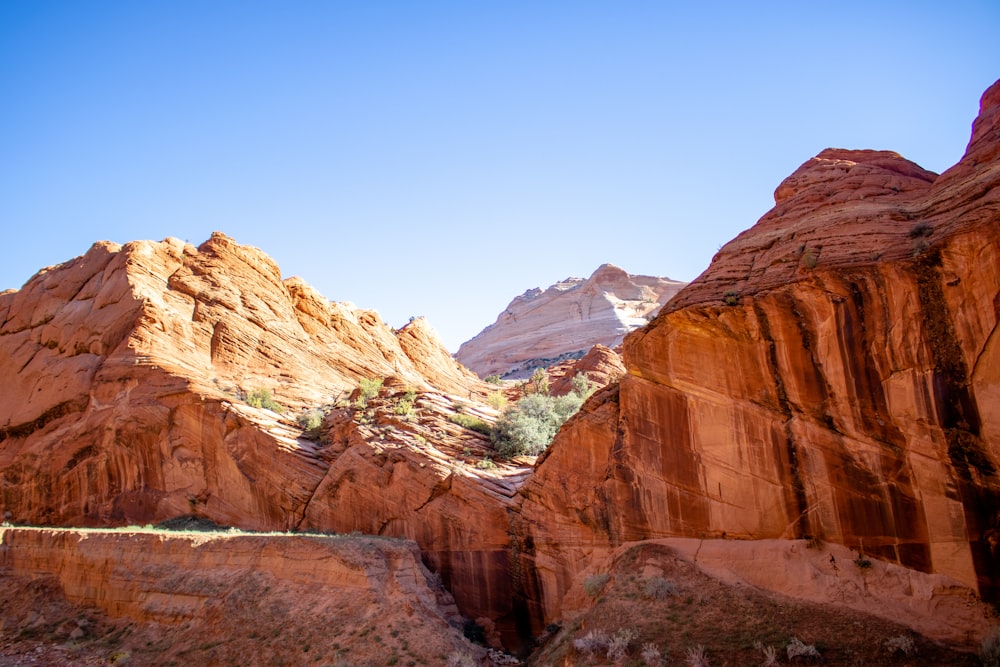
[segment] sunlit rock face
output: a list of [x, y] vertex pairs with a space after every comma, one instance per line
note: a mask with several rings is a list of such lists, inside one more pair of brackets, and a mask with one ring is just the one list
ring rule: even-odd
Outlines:
[[944, 574], [989, 598], [996, 598], [1000, 477], [1000, 333], [1000, 84], [986, 92], [967, 152], [959, 164], [938, 177], [891, 152], [829, 150], [808, 161], [776, 189], [776, 206], [756, 224], [721, 249], [706, 272], [674, 298], [649, 326], [625, 338], [623, 355], [627, 373], [618, 386], [596, 395], [561, 433], [521, 493], [518, 535], [524, 596], [540, 620], [559, 617], [563, 595], [592, 556], [629, 541], [672, 536], [740, 539], [807, 538], [845, 545], [860, 553], [928, 573]]
[[455, 358], [482, 377], [496, 374], [508, 378], [528, 378], [534, 369], [569, 359], [581, 357], [596, 344], [612, 348], [620, 344], [625, 334], [644, 325], [651, 316], [686, 284], [665, 278], [631, 275], [616, 266], [604, 264], [587, 279], [569, 278], [544, 290], [532, 289], [515, 298], [493, 324], [462, 345]]

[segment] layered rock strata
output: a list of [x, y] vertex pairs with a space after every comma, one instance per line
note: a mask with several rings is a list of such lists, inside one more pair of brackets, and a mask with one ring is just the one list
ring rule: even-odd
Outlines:
[[922, 572], [944, 575], [992, 600], [997, 596], [1000, 501], [1000, 333], [1000, 83], [986, 92], [966, 155], [957, 166], [938, 176], [888, 152], [828, 150], [806, 163], [776, 189], [776, 207], [719, 252], [707, 271], [672, 300], [651, 325], [625, 338], [626, 375], [618, 386], [596, 395], [561, 432], [520, 494], [516, 549], [523, 597], [536, 606], [536, 623], [559, 617], [569, 584], [593, 556], [630, 541], [676, 536], [748, 540], [810, 538], [847, 546], [857, 553]]
[[483, 378], [494, 374], [509, 379], [529, 377], [534, 369], [583, 356], [594, 344], [612, 348], [620, 344], [625, 334], [645, 324], [685, 283], [664, 278], [631, 275], [610, 263], [600, 266], [588, 279], [569, 278], [544, 290], [534, 288], [515, 298], [493, 324], [462, 345], [454, 357]]
[[[218, 234], [198, 248], [176, 241], [97, 244], [82, 257], [38, 273], [19, 291], [0, 294], [0, 370], [8, 388], [0, 398], [0, 512], [16, 523], [87, 526], [145, 524], [190, 514], [251, 530], [286, 530], [300, 528], [414, 537], [427, 549], [428, 562], [449, 585], [467, 591], [458, 597], [468, 614], [502, 616], [510, 611], [509, 583], [501, 576], [483, 579], [482, 573], [504, 568], [508, 558], [504, 508], [524, 474], [517, 464], [481, 470], [462, 458], [464, 449], [485, 450], [484, 437], [447, 420], [458, 402], [476, 403], [490, 388], [450, 358], [427, 323], [419, 318], [395, 333], [373, 313], [326, 300], [299, 279], [281, 280], [278, 268], [264, 253]], [[377, 419], [347, 405], [361, 380], [378, 378], [388, 387], [370, 409], [382, 408]], [[316, 412], [329, 414], [327, 433], [308, 436], [298, 418]], [[413, 412], [394, 413], [404, 394], [412, 394]], [[489, 516], [491, 520], [468, 529], [470, 516]]]
[[[5, 578], [52, 581], [70, 603], [78, 606], [77, 618], [95, 608], [109, 617], [125, 619], [132, 623], [110, 661], [134, 664], [226, 664], [237, 658], [242, 665], [309, 661], [366, 663], [370, 660], [403, 659], [410, 644], [427, 658], [474, 650], [461, 636], [461, 620], [450, 597], [422, 564], [419, 552], [412, 542], [364, 537], [182, 533], [135, 529], [128, 531], [0, 528], [0, 573]], [[64, 619], [65, 631], [51, 621], [37, 617], [48, 601], [32, 600], [33, 613], [8, 599], [1, 613], [4, 623], [38, 635], [47, 629], [53, 640], [85, 642], [93, 628]]]

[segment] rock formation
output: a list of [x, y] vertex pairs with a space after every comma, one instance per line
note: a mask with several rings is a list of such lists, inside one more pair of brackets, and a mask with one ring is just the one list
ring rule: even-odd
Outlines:
[[[39, 273], [19, 291], [0, 294], [0, 371], [8, 382], [0, 403], [0, 512], [18, 523], [82, 526], [144, 524], [189, 514], [248, 529], [284, 530], [308, 527], [418, 538], [427, 550], [428, 561], [449, 585], [468, 592], [458, 597], [467, 614], [501, 616], [510, 613], [509, 581], [483, 581], [481, 571], [505, 569], [508, 556], [504, 505], [514, 493], [504, 476], [524, 477], [517, 465], [482, 471], [459, 460], [471, 439], [482, 452], [483, 437], [448, 421], [456, 402], [483, 399], [489, 387], [452, 359], [423, 320], [416, 320], [394, 334], [375, 313], [328, 301], [298, 279], [281, 280], [277, 266], [262, 252], [217, 234], [199, 248], [174, 240], [95, 245], [86, 255]], [[361, 379], [384, 379], [387, 389], [371, 408], [386, 404], [377, 421], [343, 407]], [[332, 415], [325, 440], [307, 439], [295, 417], [319, 408]], [[395, 394], [414, 393], [415, 415], [395, 414]], [[268, 389], [276, 411], [247, 404], [248, 397]], [[468, 531], [469, 516], [493, 518]], [[493, 484], [466, 481], [468, 475], [498, 480]]]
[[[188, 514], [250, 529], [353, 531], [414, 540], [465, 616], [496, 628], [509, 643], [540, 635], [551, 622], [586, 611], [580, 581], [638, 544], [667, 538], [718, 539], [704, 550], [671, 543], [676, 555], [716, 573], [780, 589], [781, 575], [720, 566], [766, 552], [784, 569], [824, 581], [835, 575], [785, 556], [810, 543], [845, 568], [875, 560], [872, 570], [901, 582], [899, 595], [879, 605], [920, 631], [950, 641], [967, 641], [924, 611], [971, 590], [989, 600], [998, 598], [1000, 418], [1000, 82], [985, 93], [966, 156], [939, 177], [890, 152], [826, 150], [779, 185], [773, 211], [720, 250], [707, 271], [623, 343], [623, 361], [590, 340], [553, 356], [590, 354], [553, 376], [553, 387], [582, 371], [595, 380], [622, 378], [593, 395], [539, 459], [494, 460], [485, 431], [498, 414], [484, 403], [492, 388], [450, 358], [421, 319], [394, 333], [372, 312], [328, 301], [298, 279], [285, 280], [267, 256], [217, 233], [199, 248], [174, 240], [96, 245], [82, 257], [41, 272], [20, 290], [0, 294], [0, 372], [7, 382], [0, 403], [0, 510], [5, 520], [46, 525], [141, 525]], [[593, 323], [612, 322], [626, 297], [642, 303], [652, 288], [606, 266], [589, 279], [515, 299], [511, 314], [561, 345], [556, 312]], [[549, 357], [555, 348], [530, 347], [527, 328], [509, 334], [530, 358]]]
[[517, 529], [521, 593], [536, 609], [536, 623], [561, 616], [563, 600], [584, 566], [596, 555], [632, 541], [675, 536], [743, 540], [808, 539], [848, 546], [862, 559], [875, 558], [920, 572], [944, 575], [990, 599], [997, 599], [1000, 513], [1000, 332], [1000, 81], [985, 93], [966, 156], [939, 177], [890, 152], [829, 150], [808, 161], [776, 189], [774, 210], [719, 251], [708, 270], [673, 299], [649, 326], [625, 338], [626, 375], [620, 384], [596, 395], [560, 433], [521, 492]]
[[563, 360], [582, 357], [596, 343], [612, 348], [620, 344], [625, 334], [647, 323], [647, 319], [682, 288], [685, 283], [664, 278], [631, 275], [610, 263], [600, 266], [588, 279], [569, 278], [544, 290], [532, 289], [515, 298], [493, 324], [462, 345], [454, 357], [481, 377], [497, 374], [505, 378], [527, 378], [537, 367], [546, 367]]
[[[104, 649], [101, 662], [75, 661], [68, 654], [50, 664], [110, 664], [127, 662], [131, 665], [222, 664], [268, 665], [306, 662], [366, 664], [394, 659], [403, 663], [413, 658], [435, 662], [453, 653], [477, 653], [461, 635], [461, 620], [448, 594], [421, 563], [419, 551], [412, 542], [371, 538], [190, 532], [181, 533], [147, 529], [91, 530], [0, 528], [0, 573], [6, 593], [0, 616], [6, 635], [47, 639], [49, 643], [75, 645], [77, 651]], [[26, 588], [29, 582], [52, 584], [45, 598], [17, 595], [18, 584]], [[126, 622], [115, 632], [100, 633], [102, 617]], [[60, 596], [79, 608], [60, 612], [52, 603]]]

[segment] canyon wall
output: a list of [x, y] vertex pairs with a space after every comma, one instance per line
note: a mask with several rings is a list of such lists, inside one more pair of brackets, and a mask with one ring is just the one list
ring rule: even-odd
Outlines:
[[[505, 568], [508, 556], [504, 508], [513, 492], [504, 475], [520, 480], [522, 467], [507, 464], [483, 471], [460, 461], [464, 449], [484, 451], [483, 439], [448, 421], [457, 401], [481, 401], [489, 388], [451, 358], [427, 323], [419, 318], [394, 333], [375, 313], [328, 301], [299, 279], [282, 280], [277, 266], [262, 252], [217, 234], [197, 248], [176, 240], [95, 245], [85, 255], [39, 273], [21, 289], [0, 295], [0, 370], [7, 384], [0, 401], [0, 511], [6, 521], [44, 525], [98, 526], [154, 523], [189, 513], [222, 524], [257, 530], [313, 529], [412, 537], [425, 546], [427, 562], [455, 589], [467, 614], [510, 614], [507, 577], [484, 578], [481, 573]], [[356, 423], [348, 398], [363, 378], [385, 381], [379, 416]], [[297, 417], [320, 408], [329, 418], [325, 432], [307, 436]], [[417, 402], [412, 414], [393, 413], [406, 392]], [[273, 409], [251, 405], [252, 395], [269, 390]], [[470, 516], [489, 516], [490, 521], [470, 524]]]
[[1000, 514], [1000, 333], [1000, 84], [986, 92], [967, 152], [959, 164], [938, 177], [889, 152], [828, 150], [807, 162], [776, 189], [774, 210], [719, 251], [708, 270], [670, 302], [652, 324], [624, 339], [626, 375], [618, 386], [597, 394], [559, 435], [521, 491], [516, 544], [520, 594], [535, 607], [536, 623], [561, 616], [563, 597], [588, 561], [625, 542], [675, 536], [745, 540], [802, 538], [845, 545], [860, 553], [923, 572], [943, 574], [993, 600], [997, 597]]

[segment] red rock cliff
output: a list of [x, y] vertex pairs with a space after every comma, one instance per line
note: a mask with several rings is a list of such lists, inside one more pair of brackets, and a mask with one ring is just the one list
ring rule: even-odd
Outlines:
[[[0, 513], [16, 522], [50, 525], [142, 525], [193, 513], [221, 524], [251, 529], [314, 529], [414, 537], [446, 583], [460, 589], [459, 602], [467, 614], [501, 616], [510, 611], [505, 507], [523, 475], [515, 465], [480, 471], [465, 451], [482, 450], [481, 437], [446, 420], [456, 401], [473, 403], [486, 395], [486, 386], [449, 356], [430, 327], [420, 319], [393, 333], [375, 313], [328, 301], [299, 279], [281, 280], [279, 269], [264, 253], [218, 234], [198, 248], [175, 240], [96, 245], [85, 255], [37, 274], [20, 291], [0, 295], [0, 372], [6, 383], [0, 402]], [[368, 426], [353, 421], [352, 409], [339, 409], [322, 438], [306, 439], [295, 418], [304, 410], [343, 404], [362, 378], [382, 378], [393, 387], [374, 403], [379, 416], [358, 415]], [[247, 405], [248, 393], [268, 389], [284, 413]], [[413, 415], [393, 413], [407, 390], [415, 396]]]
[[890, 152], [827, 150], [804, 164], [776, 189], [776, 206], [753, 227], [722, 248], [707, 271], [669, 303], [651, 325], [625, 338], [624, 357], [627, 373], [619, 386], [596, 395], [560, 434], [523, 490], [517, 542], [519, 586], [539, 622], [559, 617], [564, 594], [590, 559], [623, 542], [671, 536], [755, 539], [815, 537], [920, 571], [944, 574], [990, 597], [996, 597], [1000, 508], [1000, 333], [1000, 82], [986, 92], [965, 158], [939, 177]]

